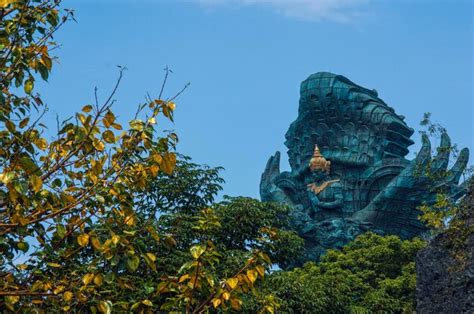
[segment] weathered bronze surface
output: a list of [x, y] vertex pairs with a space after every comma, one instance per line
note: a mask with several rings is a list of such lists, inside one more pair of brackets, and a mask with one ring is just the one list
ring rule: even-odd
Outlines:
[[[260, 193], [263, 201], [274, 201], [288, 204], [292, 209], [291, 216], [295, 228], [306, 241], [306, 250], [303, 260], [317, 260], [326, 249], [341, 247], [356, 236], [367, 230], [409, 238], [423, 233], [427, 229], [418, 219], [420, 212], [416, 209], [420, 204], [433, 202], [436, 193], [427, 174], [448, 173], [437, 181], [437, 189], [441, 188], [455, 199], [465, 194], [465, 187], [458, 184], [469, 158], [469, 149], [462, 149], [454, 166], [447, 170], [451, 144], [447, 134], [442, 135], [437, 155], [432, 159], [430, 142], [427, 136], [422, 136], [423, 146], [413, 161], [405, 158], [413, 142], [410, 138], [414, 132], [404, 121], [404, 117], [399, 115], [380, 98], [376, 91], [359, 86], [343, 76], [321, 71], [308, 77], [301, 85], [298, 117], [290, 126], [286, 134], [286, 143], [291, 171], [279, 173], [280, 152], [270, 157], [260, 183]], [[430, 171], [417, 171], [424, 168]]]

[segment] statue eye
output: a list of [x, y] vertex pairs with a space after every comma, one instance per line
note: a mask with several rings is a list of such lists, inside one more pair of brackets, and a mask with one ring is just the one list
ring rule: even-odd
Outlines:
[[313, 94], [311, 94], [310, 97], [311, 101], [318, 101], [319, 99], [319, 97], [317, 95]]

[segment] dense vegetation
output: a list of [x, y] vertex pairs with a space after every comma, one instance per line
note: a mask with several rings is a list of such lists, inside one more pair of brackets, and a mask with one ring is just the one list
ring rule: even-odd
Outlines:
[[159, 119], [173, 119], [176, 96], [163, 97], [163, 88], [157, 96], [138, 106], [136, 116], [126, 124], [119, 123], [113, 112], [114, 97], [122, 76], [122, 70], [109, 98], [83, 106], [73, 119], [58, 123], [58, 130], [41, 123], [46, 109], [34, 83], [37, 79], [47, 80], [55, 59], [50, 54], [57, 46], [52, 37], [62, 24], [73, 18], [73, 12], [61, 9], [59, 0], [2, 0], [0, 4], [0, 90], [0, 310], [15, 312], [95, 312], [105, 313], [129, 311], [144, 312], [171, 311], [193, 313], [212, 311], [282, 312], [288, 313], [383, 312], [405, 312], [413, 310], [413, 297], [415, 284], [414, 255], [423, 245], [422, 240], [403, 241], [393, 236], [383, 237], [369, 233], [361, 236], [340, 251], [330, 250], [319, 264], [309, 263], [298, 269], [286, 270], [298, 257], [305, 243], [290, 229], [288, 207], [243, 197], [228, 197], [216, 203], [215, 198], [223, 182], [219, 174], [220, 169], [194, 164], [191, 159], [175, 153], [177, 134], [159, 130]]
[[281, 271], [273, 273], [263, 284], [262, 290], [273, 294], [283, 313], [409, 313], [414, 311], [414, 296], [416, 281], [414, 260], [417, 252], [424, 246], [424, 241], [417, 239], [409, 241], [403, 241], [395, 236], [389, 236], [383, 237], [369, 232], [360, 236], [341, 250], [329, 250], [319, 263], [306, 263], [304, 267], [295, 269], [291, 271]]

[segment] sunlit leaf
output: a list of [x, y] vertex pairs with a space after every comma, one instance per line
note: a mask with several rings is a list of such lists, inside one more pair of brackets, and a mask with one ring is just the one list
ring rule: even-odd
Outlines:
[[82, 110], [82, 111], [87, 113], [91, 111], [92, 111], [93, 107], [91, 105], [87, 105], [83, 107]]
[[226, 282], [231, 289], [235, 289], [237, 287], [239, 280], [236, 278], [231, 278], [226, 281]]
[[95, 274], [93, 281], [96, 286], [101, 286], [103, 283], [104, 279], [102, 275], [98, 274], [96, 276]]
[[98, 305], [98, 310], [103, 314], [111, 314], [112, 312], [112, 302], [110, 301], [101, 301]]
[[82, 234], [81, 234], [77, 237], [77, 241], [80, 246], [83, 247], [87, 246], [89, 243], [89, 238], [90, 238], [88, 234], [84, 233]]
[[63, 299], [65, 302], [69, 302], [71, 301], [73, 297], [73, 293], [71, 291], [67, 291], [63, 293]]
[[214, 308], [217, 308], [221, 303], [221, 299], [215, 298], [213, 300], [212, 298], [212, 303]]
[[176, 164], [176, 155], [172, 153], [166, 153], [163, 157], [162, 163], [162, 167], [163, 171], [167, 174], [171, 174]]
[[250, 281], [253, 283], [256, 281], [258, 275], [257, 271], [253, 269], [248, 269], [250, 270], [247, 270], [246, 274]]
[[26, 81], [24, 85], [24, 89], [25, 93], [30, 94], [31, 94], [32, 91], [34, 86], [34, 83], [32, 79], [30, 79]]
[[198, 245], [191, 247], [190, 252], [194, 259], [198, 259], [205, 251], [205, 248], [199, 245]]
[[40, 177], [36, 176], [37, 175], [32, 175], [30, 178], [30, 182], [34, 192], [38, 193], [41, 190], [43, 183]]
[[146, 253], [147, 257], [152, 261], [154, 261], [152, 262], [156, 261], [156, 256], [152, 253]]
[[94, 278], [94, 274], [90, 273], [83, 275], [82, 281], [84, 284], [85, 285], [89, 285], [87, 284], [91, 283]]

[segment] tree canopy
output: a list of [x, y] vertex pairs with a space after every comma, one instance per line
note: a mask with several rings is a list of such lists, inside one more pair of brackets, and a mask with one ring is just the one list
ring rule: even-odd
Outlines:
[[287, 313], [406, 313], [414, 311], [414, 296], [416, 284], [415, 265], [414, 260], [417, 253], [426, 243], [418, 238], [403, 241], [395, 236], [380, 236], [369, 232], [360, 236], [346, 246], [341, 250], [329, 250], [318, 265], [309, 261], [303, 267], [288, 271], [279, 271], [274, 273], [263, 282], [263, 291], [269, 295], [273, 295], [276, 303], [280, 304], [280, 311]]

